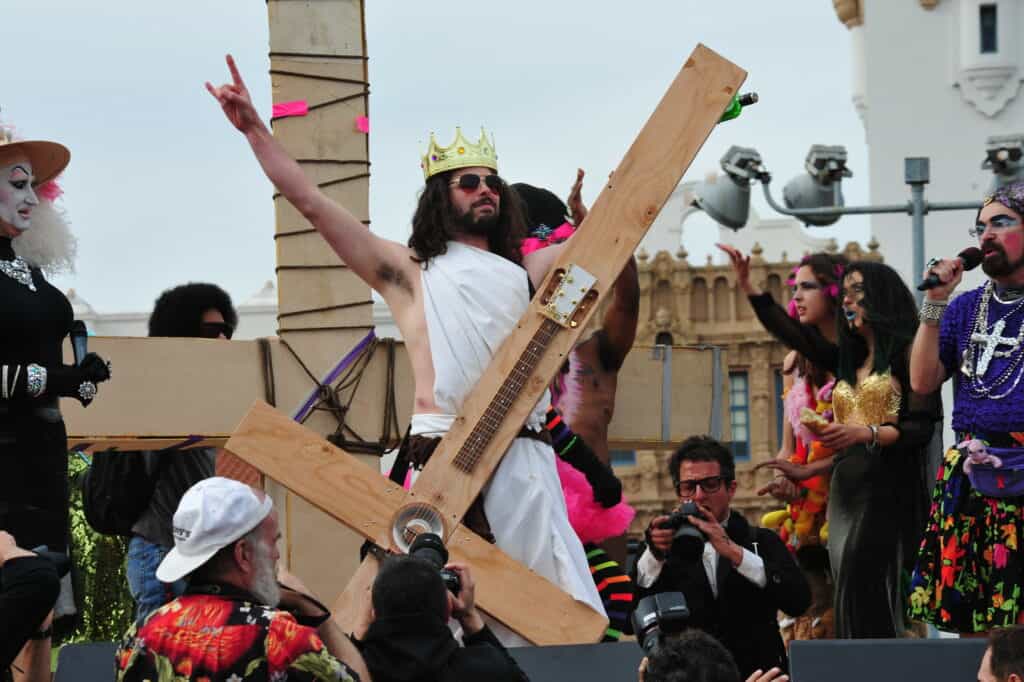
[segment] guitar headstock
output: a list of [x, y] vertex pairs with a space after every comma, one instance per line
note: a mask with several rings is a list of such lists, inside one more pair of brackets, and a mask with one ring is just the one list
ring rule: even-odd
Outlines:
[[543, 314], [563, 327], [576, 328], [585, 313], [597, 299], [597, 292], [594, 288], [597, 278], [578, 266], [571, 264], [565, 269], [560, 268], [555, 271], [541, 300]]

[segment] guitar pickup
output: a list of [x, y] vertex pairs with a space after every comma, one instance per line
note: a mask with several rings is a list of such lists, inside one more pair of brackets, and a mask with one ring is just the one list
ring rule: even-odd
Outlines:
[[597, 291], [593, 288], [597, 280], [593, 275], [577, 265], [571, 264], [565, 269], [558, 268], [551, 279], [545, 292], [540, 301], [543, 315], [564, 327], [573, 328], [577, 327], [581, 318], [597, 298]]

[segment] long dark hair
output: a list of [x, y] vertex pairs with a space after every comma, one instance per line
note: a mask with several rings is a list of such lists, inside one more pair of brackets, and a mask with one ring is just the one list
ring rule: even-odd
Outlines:
[[[804, 257], [793, 271], [794, 279], [798, 269], [805, 266], [810, 267], [815, 278], [822, 287], [828, 301], [829, 309], [835, 318], [840, 318], [842, 279], [849, 261], [844, 255], [825, 252], [817, 252]], [[802, 355], [797, 354], [795, 368], [799, 375], [809, 377], [813, 385], [820, 388], [828, 382], [828, 373], [826, 369], [819, 368], [813, 364]]]
[[[432, 258], [446, 253], [448, 242], [453, 241], [460, 233], [456, 212], [451, 202], [449, 184], [454, 171], [448, 171], [429, 178], [420, 197], [412, 222], [412, 232], [407, 245], [414, 250], [416, 262], [425, 262]], [[521, 265], [520, 245], [528, 232], [520, 201], [506, 183], [502, 182], [499, 194], [498, 222], [488, 235], [489, 251]]]
[[[847, 275], [859, 271], [863, 278], [863, 297], [860, 304], [864, 311], [865, 321], [870, 324], [875, 342], [875, 350], [872, 373], [890, 372], [900, 380], [904, 391], [909, 390], [907, 349], [912, 342], [918, 326], [917, 306], [912, 294], [898, 273], [888, 265], [867, 261], [859, 261], [850, 264], [846, 269]], [[837, 379], [843, 379], [852, 385], [857, 385], [856, 372], [866, 357], [867, 347], [862, 337], [851, 330], [841, 314], [837, 319], [839, 346], [839, 363]]]

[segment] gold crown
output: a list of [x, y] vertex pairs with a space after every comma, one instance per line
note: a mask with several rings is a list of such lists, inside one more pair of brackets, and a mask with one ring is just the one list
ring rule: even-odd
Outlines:
[[430, 141], [426, 155], [422, 157], [421, 166], [423, 170], [425, 179], [442, 172], [460, 168], [479, 166], [489, 168], [497, 172], [497, 157], [494, 146], [493, 137], [489, 140], [482, 126], [480, 140], [475, 144], [470, 143], [463, 135], [460, 128], [456, 127], [455, 139], [448, 147], [441, 147], [437, 144], [434, 134], [431, 133]]

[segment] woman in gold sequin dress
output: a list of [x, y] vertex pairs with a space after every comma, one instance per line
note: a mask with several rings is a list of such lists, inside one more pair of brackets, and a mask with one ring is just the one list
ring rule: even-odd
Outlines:
[[774, 303], [750, 299], [760, 320], [769, 331], [820, 367], [833, 367], [838, 381], [833, 394], [834, 423], [819, 431], [823, 443], [837, 452], [830, 463], [799, 465], [775, 461], [765, 464], [796, 480], [824, 473], [831, 466], [830, 498], [828, 503], [829, 551], [835, 585], [835, 624], [837, 638], [897, 637], [904, 634], [904, 577], [909, 575], [927, 511], [927, 452], [940, 421], [941, 405], [938, 394], [918, 395], [909, 390], [908, 353], [918, 323], [913, 296], [894, 269], [876, 262], [851, 263], [844, 278], [843, 315], [839, 323], [838, 344], [778, 312]]

